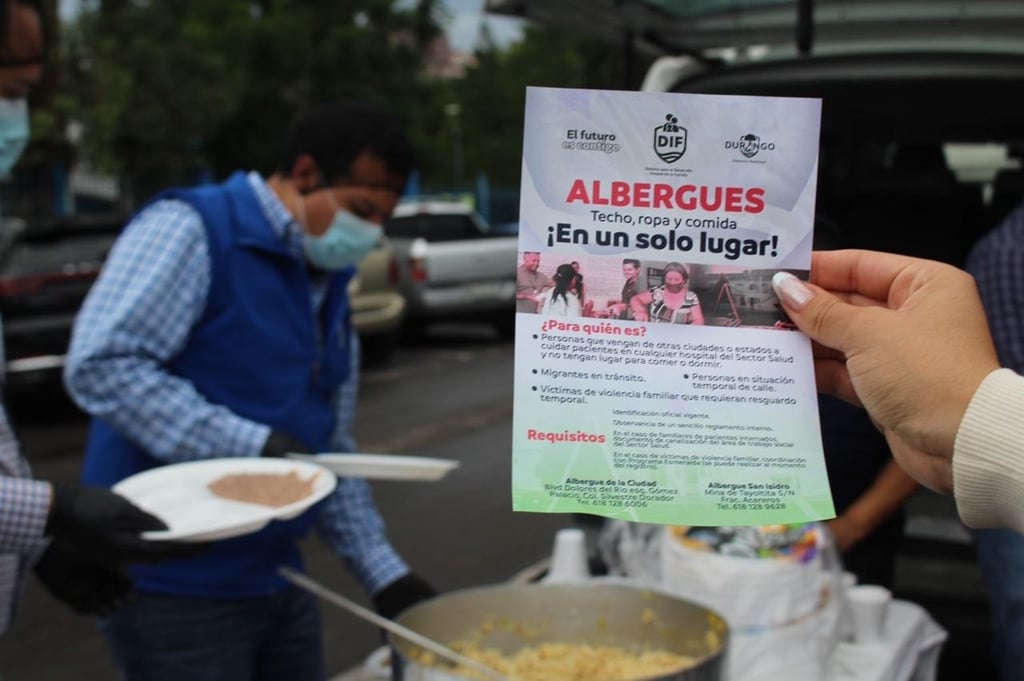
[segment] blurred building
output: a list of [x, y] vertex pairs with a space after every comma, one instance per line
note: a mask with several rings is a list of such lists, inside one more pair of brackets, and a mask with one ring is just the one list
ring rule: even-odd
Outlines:
[[477, 64], [477, 60], [474, 54], [453, 49], [446, 36], [442, 34], [432, 41], [425, 52], [425, 76], [436, 79], [458, 79], [463, 77], [467, 69]]

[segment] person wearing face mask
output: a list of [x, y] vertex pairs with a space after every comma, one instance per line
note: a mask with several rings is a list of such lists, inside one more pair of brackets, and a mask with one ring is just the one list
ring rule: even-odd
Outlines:
[[[164, 523], [111, 491], [32, 479], [29, 464], [21, 452], [6, 411], [6, 404], [0, 399], [0, 635], [12, 622], [23, 577], [31, 570], [50, 593], [80, 614], [108, 613], [129, 598], [133, 584], [125, 569], [129, 561], [158, 560], [196, 551], [185, 546], [141, 540], [142, 531], [166, 529]], [[10, 174], [30, 138], [28, 96], [41, 79], [48, 48], [46, 14], [40, 0], [0, 0], [0, 177]], [[0, 344], [0, 390], [4, 379], [3, 348]]]
[[701, 325], [705, 323], [701, 305], [696, 293], [688, 289], [689, 273], [685, 266], [676, 262], [669, 262], [663, 269], [663, 284], [631, 297], [630, 304], [634, 320], [668, 323]]
[[[140, 471], [170, 463], [220, 457], [281, 456], [288, 452], [355, 451], [352, 430], [358, 380], [359, 346], [350, 318], [347, 286], [357, 263], [375, 246], [413, 168], [412, 147], [394, 120], [380, 109], [352, 102], [335, 102], [307, 112], [291, 130], [278, 171], [266, 178], [255, 172], [236, 172], [223, 183], [163, 192], [137, 213], [117, 240], [75, 323], [64, 379], [76, 403], [93, 417], [84, 467], [85, 481], [107, 486]], [[314, 528], [368, 591], [378, 611], [388, 618], [437, 592], [410, 569], [389, 542], [366, 480], [340, 477], [335, 492], [295, 520], [273, 523], [255, 534], [215, 542], [203, 556], [171, 563], [136, 567], [136, 599], [101, 624], [127, 681], [248, 681], [321, 681], [325, 676], [318, 605], [312, 596], [286, 583], [277, 573], [282, 564], [302, 569], [298, 541]]]
[[48, 40], [44, 11], [39, 1], [19, 0], [0, 0], [0, 177], [6, 176], [14, 167], [29, 141], [29, 114], [27, 97], [41, 80], [48, 49]]
[[14, 99], [2, 98], [0, 102], [0, 177], [7, 175], [20, 157], [29, 140], [29, 116], [27, 102], [23, 99]]
[[14, 167], [28, 144], [30, 137], [29, 113], [27, 97], [42, 79], [48, 44], [44, 11], [39, 3], [19, 0], [0, 0], [0, 177], [6, 177]]

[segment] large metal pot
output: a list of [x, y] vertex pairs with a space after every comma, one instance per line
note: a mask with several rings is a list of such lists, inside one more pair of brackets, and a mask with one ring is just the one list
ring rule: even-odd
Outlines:
[[[630, 650], [660, 649], [696, 658], [697, 663], [687, 669], [655, 677], [659, 681], [721, 681], [729, 630], [722, 617], [710, 610], [687, 601], [633, 586], [595, 581], [576, 584], [539, 585], [515, 584], [477, 588], [449, 593], [413, 607], [397, 618], [399, 623], [446, 645], [459, 641], [472, 640], [482, 647], [496, 648], [506, 655], [526, 646], [549, 642], [612, 645]], [[465, 678], [439, 666], [428, 666], [415, 660], [416, 646], [391, 635], [393, 681], [458, 681]]]

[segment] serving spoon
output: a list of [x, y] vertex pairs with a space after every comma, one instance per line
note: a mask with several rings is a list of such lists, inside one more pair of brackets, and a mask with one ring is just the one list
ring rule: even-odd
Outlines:
[[325, 600], [341, 607], [352, 614], [396, 635], [454, 663], [470, 668], [494, 681], [510, 681], [507, 677], [496, 670], [472, 658], [465, 656], [446, 646], [415, 631], [386, 618], [325, 587], [302, 573], [286, 566], [279, 568], [279, 574], [289, 582]]

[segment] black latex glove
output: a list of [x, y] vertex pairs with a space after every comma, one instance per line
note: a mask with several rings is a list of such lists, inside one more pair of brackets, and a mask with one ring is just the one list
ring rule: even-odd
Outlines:
[[393, 619], [408, 608], [422, 601], [428, 600], [438, 594], [437, 590], [422, 578], [414, 573], [408, 573], [390, 584], [373, 595], [372, 599], [377, 612], [382, 616], [389, 619]]
[[286, 454], [291, 452], [298, 453], [309, 453], [309, 448], [298, 439], [283, 431], [276, 430], [272, 430], [269, 435], [260, 452], [260, 456], [265, 457], [282, 457]]
[[66, 546], [73, 547], [81, 555], [108, 563], [152, 562], [193, 556], [202, 551], [204, 545], [145, 540], [139, 536], [142, 532], [168, 529], [163, 521], [139, 508], [120, 495], [103, 488], [64, 484], [53, 486], [53, 500], [46, 526], [46, 533]]
[[134, 588], [133, 581], [123, 566], [112, 564], [102, 565], [86, 559], [75, 548], [55, 540], [44, 552], [34, 568], [34, 573], [51, 594], [80, 614], [105, 616], [120, 608], [132, 595]]

